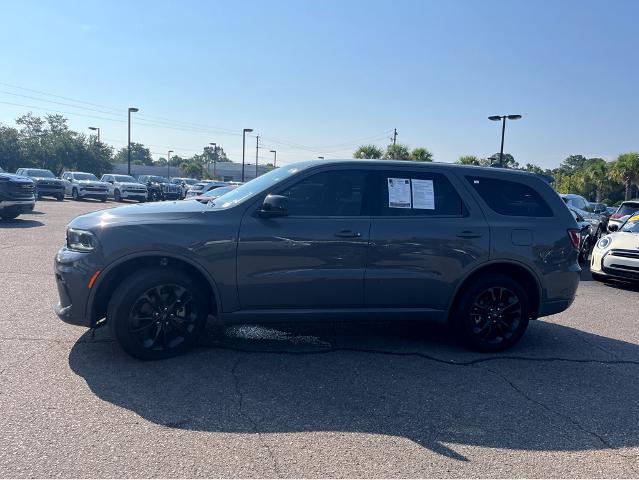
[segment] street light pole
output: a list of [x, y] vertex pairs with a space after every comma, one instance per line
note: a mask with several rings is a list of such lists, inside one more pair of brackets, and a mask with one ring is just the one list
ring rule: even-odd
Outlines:
[[[214, 166], [213, 179], [217, 178], [216, 177], [216, 167], [217, 151], [217, 147], [215, 142], [211, 142], [213, 143], [209, 143], [209, 145], [213, 146], [214, 150], [214, 156], [213, 160]], [[209, 172], [208, 165], [211, 165], [209, 164], [207, 164], [207, 174], [209, 174]]]
[[169, 150], [167, 154], [167, 180], [171, 181], [170, 180], [170, 163], [171, 153], [175, 152], [173, 150]]
[[259, 177], [258, 176], [258, 160], [259, 142], [260, 137], [259, 134], [256, 137], [256, 155], [255, 174], [255, 178]]
[[276, 150], [269, 150], [271, 151], [269, 152], [274, 154], [274, 161], [273, 165], [275, 169], [276, 167], [276, 157], [277, 153]]
[[128, 175], [131, 175], [131, 113], [139, 112], [138, 108], [131, 107], [129, 108], [128, 109], [128, 141], [127, 145], [128, 153], [128, 167], [127, 169]]
[[253, 131], [253, 129], [248, 128], [244, 128], [246, 129], [243, 129], [243, 141], [242, 162], [242, 168], [241, 181], [244, 182], [245, 180], [245, 137], [246, 133], [249, 133]]
[[95, 131], [97, 130], [97, 142], [100, 143], [100, 128], [98, 127], [88, 127], [90, 130]]
[[522, 116], [517, 114], [506, 115], [498, 116], [500, 115], [493, 116], [489, 116], [488, 119], [492, 121], [502, 121], [502, 125], [501, 142], [499, 158], [499, 165], [503, 167], [503, 158], [504, 142], [505, 134], [506, 120], [517, 120], [522, 118]]

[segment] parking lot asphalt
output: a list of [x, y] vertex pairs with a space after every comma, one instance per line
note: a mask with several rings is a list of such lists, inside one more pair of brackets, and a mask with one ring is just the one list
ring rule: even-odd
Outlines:
[[104, 328], [92, 335], [85, 329], [64, 324], [52, 313], [57, 297], [52, 264], [55, 253], [64, 242], [65, 225], [76, 215], [117, 204], [42, 200], [33, 213], [0, 225], [0, 477], [559, 477], [639, 477], [639, 289], [595, 283], [585, 271], [574, 305], [567, 312], [532, 323], [525, 337], [514, 349], [499, 355], [478, 354], [462, 350], [441, 327], [391, 324], [325, 325], [268, 327], [250, 326], [209, 329], [199, 348], [184, 356], [160, 362], [140, 362], [124, 355]]

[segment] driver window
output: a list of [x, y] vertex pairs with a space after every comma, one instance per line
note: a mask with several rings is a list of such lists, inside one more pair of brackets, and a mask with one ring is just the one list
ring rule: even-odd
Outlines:
[[289, 216], [362, 216], [364, 191], [367, 175], [367, 171], [353, 170], [335, 170], [315, 174], [299, 182], [279, 194], [288, 197]]

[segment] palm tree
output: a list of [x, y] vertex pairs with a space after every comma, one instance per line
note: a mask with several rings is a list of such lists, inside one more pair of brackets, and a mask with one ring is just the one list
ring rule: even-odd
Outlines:
[[399, 143], [397, 144], [389, 144], [384, 155], [384, 159], [405, 160], [410, 160], [410, 152], [408, 146]]
[[584, 173], [584, 179], [589, 183], [593, 185], [595, 189], [596, 202], [600, 203], [603, 197], [603, 196], [608, 174], [608, 165], [605, 160], [598, 158], [592, 158]]
[[378, 147], [374, 145], [363, 145], [358, 148], [353, 154], [353, 158], [360, 159], [381, 159], [383, 154], [382, 150]]
[[614, 180], [624, 185], [625, 189], [625, 200], [629, 200], [631, 195], [631, 187], [639, 181], [639, 152], [629, 152], [620, 155], [615, 162], [612, 163], [610, 169], [610, 177]]
[[433, 162], [433, 155], [428, 149], [421, 147], [413, 149], [410, 155], [410, 159], [414, 161], [427, 162]]

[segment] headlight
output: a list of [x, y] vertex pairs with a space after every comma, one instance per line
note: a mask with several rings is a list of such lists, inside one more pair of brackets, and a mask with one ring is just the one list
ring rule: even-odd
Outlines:
[[612, 239], [608, 236], [604, 236], [598, 241], [597, 245], [596, 245], [598, 249], [604, 250], [609, 247], [612, 242]]
[[93, 233], [88, 231], [69, 228], [67, 231], [67, 248], [74, 251], [85, 252], [92, 251], [97, 245], [97, 241]]

